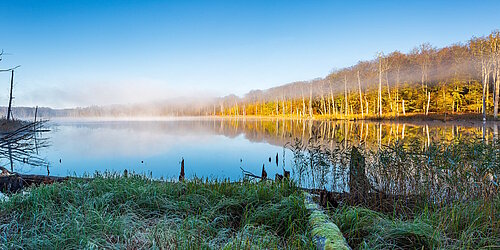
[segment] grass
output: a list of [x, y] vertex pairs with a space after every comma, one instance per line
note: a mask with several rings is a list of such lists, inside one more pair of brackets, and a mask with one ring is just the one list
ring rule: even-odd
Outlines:
[[307, 249], [313, 247], [308, 235], [307, 221], [308, 213], [304, 205], [302, 193], [294, 184], [255, 183], [245, 182], [240, 183], [194, 180], [181, 183], [156, 181], [140, 176], [122, 177], [110, 175], [104, 177], [100, 176], [90, 181], [74, 180], [59, 184], [45, 185], [27, 190], [27, 194], [15, 194], [6, 202], [0, 203], [0, 248], [55, 249], [109, 248], [114, 249], [275, 249]]
[[481, 249], [498, 249], [500, 245], [500, 215], [496, 212], [492, 213], [492, 209], [500, 210], [500, 200], [497, 196], [495, 200], [479, 200], [449, 204], [440, 208], [426, 208], [414, 211], [416, 215], [411, 219], [398, 215], [390, 215], [381, 213], [361, 207], [353, 206], [344, 206], [336, 210], [331, 210], [330, 216], [333, 222], [337, 224], [353, 249]]
[[340, 206], [329, 211], [332, 221], [338, 225], [352, 249], [457, 249], [500, 248], [500, 200], [499, 196], [500, 160], [500, 141], [496, 140], [486, 143], [480, 139], [468, 139], [462, 138], [446, 142], [432, 143], [423, 147], [421, 142], [395, 142], [374, 152], [365, 149], [363, 153], [366, 157], [366, 166], [365, 173], [371, 185], [381, 193], [371, 192], [360, 198], [344, 193], [349, 187], [349, 148], [330, 148], [321, 144], [322, 141], [313, 138], [305, 144], [299, 141], [292, 145], [294, 156], [294, 172], [298, 181], [304, 182], [321, 189], [326, 188], [341, 193], [337, 196]]
[[[0, 203], [0, 248], [55, 249], [63, 248], [162, 249], [314, 249], [311, 238], [311, 229], [308, 225], [309, 213], [305, 205], [302, 190], [293, 182], [280, 183], [243, 181], [235, 183], [195, 179], [184, 182], [155, 181], [143, 176], [124, 177], [112, 174], [96, 175], [93, 180], [71, 180], [67, 182], [28, 189], [26, 194], [15, 194], [6, 202]], [[500, 141], [485, 142], [473, 139], [459, 139], [454, 141], [429, 144], [396, 142], [375, 152], [363, 151], [366, 157], [365, 173], [374, 187], [384, 194], [379, 202], [372, 199], [339, 199], [340, 206], [326, 213], [340, 229], [350, 246], [355, 249], [500, 249], [500, 204], [499, 189], [500, 165]], [[301, 141], [291, 146], [294, 153], [294, 177], [297, 182], [312, 183], [313, 187], [341, 190], [349, 184], [349, 148], [325, 148], [320, 140], [311, 139], [305, 146]]]

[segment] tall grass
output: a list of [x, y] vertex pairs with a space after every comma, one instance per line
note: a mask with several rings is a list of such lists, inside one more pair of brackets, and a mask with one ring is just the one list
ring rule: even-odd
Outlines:
[[[478, 139], [467, 139], [462, 138], [451, 141], [443, 142], [435, 142], [423, 147], [420, 142], [396, 141], [375, 151], [360, 147], [366, 160], [366, 175], [375, 189], [387, 195], [400, 196], [410, 196], [424, 198], [426, 202], [443, 203], [480, 197], [487, 199], [497, 196], [500, 189], [500, 141], [494, 141], [488, 144]], [[351, 145], [347, 143], [334, 144], [333, 148], [329, 142], [314, 137], [305, 143], [299, 140], [290, 146], [294, 154], [293, 167], [295, 180], [299, 183], [316, 188], [325, 188], [333, 191], [344, 192], [349, 192], [349, 162]]]
[[153, 181], [143, 176], [120, 177], [113, 175], [98, 176], [91, 181], [73, 180], [61, 184], [45, 185], [35, 188], [29, 189], [27, 194], [14, 194], [8, 202], [0, 203], [0, 248], [55, 249], [108, 248], [121, 249], [125, 248], [132, 249], [154, 248], [159, 249], [216, 249], [227, 248], [231, 249], [280, 248], [308, 248], [312, 246], [307, 233], [307, 213], [300, 190], [292, 184], [284, 183], [231, 183], [224, 181], [204, 181], [197, 179], [180, 183]]
[[436, 248], [453, 249], [500, 248], [500, 200], [499, 196], [500, 160], [500, 141], [493, 141], [486, 143], [480, 139], [467, 139], [461, 138], [450, 141], [432, 143], [424, 146], [419, 142], [398, 141], [374, 151], [361, 147], [366, 160], [366, 174], [372, 185], [378, 191], [365, 194], [368, 198], [350, 197], [349, 192], [349, 158], [350, 146], [344, 142], [334, 147], [312, 138], [312, 143], [303, 143], [298, 141], [291, 147], [294, 154], [294, 171], [298, 180], [317, 188], [325, 188], [338, 192], [339, 207], [330, 211], [331, 218], [337, 224], [352, 247], [356, 249], [432, 249]]
[[462, 201], [437, 208], [424, 208], [414, 211], [415, 215], [412, 219], [401, 215], [385, 214], [357, 206], [343, 206], [338, 209], [330, 211], [331, 218], [339, 227], [353, 249], [477, 249], [482, 248], [495, 249], [500, 247], [500, 227], [498, 223], [500, 219], [498, 212], [492, 213], [492, 209], [499, 211], [500, 207], [500, 201], [498, 197], [492, 200], [477, 200], [466, 202]]

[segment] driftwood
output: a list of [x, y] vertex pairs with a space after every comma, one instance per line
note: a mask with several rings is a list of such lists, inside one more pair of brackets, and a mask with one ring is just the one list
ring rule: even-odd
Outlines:
[[[262, 179], [262, 176], [259, 176], [252, 173], [246, 170], [244, 170], [241, 166], [240, 168], [245, 177], [248, 177], [256, 179]], [[265, 179], [267, 180], [267, 175]]]
[[11, 171], [14, 171], [13, 166], [13, 162], [15, 161], [34, 166], [45, 166], [49, 164], [42, 157], [38, 156], [38, 149], [43, 148], [48, 146], [48, 142], [46, 138], [37, 138], [37, 134], [40, 132], [45, 132], [50, 130], [43, 129], [43, 126], [46, 121], [37, 121], [35, 122], [20, 122], [21, 124], [18, 128], [10, 132], [4, 133], [0, 133], [0, 158], [8, 159], [11, 164]]
[[[268, 178], [267, 172], [265, 169], [265, 165], [263, 165], [262, 170], [261, 176], [259, 176], [250, 172], [246, 170], [241, 167], [240, 168], [244, 176], [246, 177], [263, 180], [269, 180], [273, 181], [272, 179]], [[290, 171], [285, 171], [287, 170], [283, 169], [283, 175], [279, 174], [276, 174], [275, 177], [274, 181], [280, 181], [288, 179], [290, 179]]]
[[51, 184], [57, 182], [61, 182], [69, 179], [69, 177], [62, 177], [39, 175], [28, 175], [12, 172], [4, 168], [5, 167], [0, 167], [0, 191], [4, 193], [10, 193], [17, 192], [23, 189], [32, 185]]

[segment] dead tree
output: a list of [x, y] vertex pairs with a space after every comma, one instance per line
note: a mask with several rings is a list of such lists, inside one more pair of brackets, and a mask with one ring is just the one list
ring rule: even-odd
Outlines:
[[11, 117], [12, 100], [13, 98], [13, 82], [14, 74], [14, 70], [11, 70], [11, 74], [10, 89], [10, 93], [8, 109], [7, 116], [7, 121], [9, 121]]
[[364, 117], [363, 101], [361, 87], [361, 83], [359, 69], [357, 72], [358, 85], [359, 91], [360, 108], [361, 112], [361, 116]]

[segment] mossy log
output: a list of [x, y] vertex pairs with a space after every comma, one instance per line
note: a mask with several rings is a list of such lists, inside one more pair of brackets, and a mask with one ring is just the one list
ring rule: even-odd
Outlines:
[[312, 228], [311, 233], [317, 249], [333, 250], [334, 249], [348, 250], [351, 249], [344, 238], [342, 233], [338, 227], [329, 218], [320, 208], [318, 204], [314, 203], [312, 196], [308, 193], [304, 192], [306, 208], [310, 211], [309, 223], [311, 228]]

